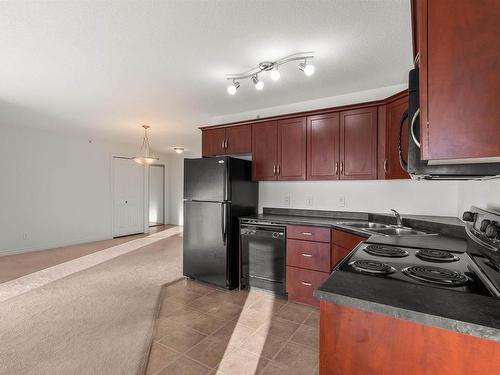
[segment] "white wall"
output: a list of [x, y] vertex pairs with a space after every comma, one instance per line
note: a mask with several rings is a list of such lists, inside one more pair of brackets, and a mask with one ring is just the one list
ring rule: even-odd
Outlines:
[[168, 216], [170, 224], [183, 225], [183, 174], [184, 158], [189, 156], [183, 155], [170, 155], [167, 165], [168, 195], [167, 203], [168, 207]]
[[472, 205], [482, 208], [493, 210], [500, 212], [500, 179], [494, 179], [496, 180], [474, 181], [470, 181], [464, 182], [459, 186], [457, 204], [457, 215], [459, 216]]
[[94, 140], [90, 144], [88, 138], [51, 133], [47, 131], [16, 127], [1, 127], [0, 132], [0, 252], [14, 252], [48, 248], [109, 238], [112, 236], [111, 217], [111, 188], [110, 183], [111, 155], [132, 156], [139, 150], [140, 138], [137, 146], [115, 144]]

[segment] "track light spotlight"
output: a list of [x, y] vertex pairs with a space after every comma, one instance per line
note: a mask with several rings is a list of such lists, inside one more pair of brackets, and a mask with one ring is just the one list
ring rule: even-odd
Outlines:
[[304, 72], [306, 76], [311, 76], [315, 71], [314, 65], [308, 64], [307, 63], [307, 59], [305, 59], [304, 62], [299, 64], [299, 69]]
[[233, 84], [227, 87], [227, 90], [228, 94], [233, 95], [235, 94], [237, 90], [240, 86], [240, 83], [238, 81], [234, 81], [233, 79]]
[[280, 76], [280, 73], [277, 66], [271, 71], [270, 76], [273, 81], [275, 81], [279, 80]]
[[259, 80], [257, 76], [258, 75], [254, 75], [253, 77], [252, 75], [252, 81], [254, 84], [256, 89], [260, 91], [261, 90], [262, 90], [264, 86], [264, 82], [260, 81]]

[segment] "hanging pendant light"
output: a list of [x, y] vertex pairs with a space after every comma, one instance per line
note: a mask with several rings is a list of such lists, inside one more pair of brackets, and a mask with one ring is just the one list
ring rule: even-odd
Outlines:
[[142, 145], [140, 151], [139, 156], [133, 158], [137, 163], [145, 165], [149, 165], [159, 160], [159, 158], [155, 157], [152, 151], [151, 150], [149, 143], [148, 134], [148, 129], [151, 127], [147, 125], [141, 125], [144, 129], [144, 137]]

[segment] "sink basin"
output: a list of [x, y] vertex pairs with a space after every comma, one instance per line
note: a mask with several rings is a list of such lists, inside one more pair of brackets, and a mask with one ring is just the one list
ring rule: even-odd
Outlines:
[[376, 229], [372, 229], [373, 232], [376, 233], [387, 235], [428, 235], [429, 233], [408, 228], [396, 228], [392, 228]]
[[356, 228], [371, 229], [379, 229], [390, 228], [391, 226], [389, 225], [371, 222], [342, 222], [344, 223], [339, 223], [339, 224], [348, 226]]

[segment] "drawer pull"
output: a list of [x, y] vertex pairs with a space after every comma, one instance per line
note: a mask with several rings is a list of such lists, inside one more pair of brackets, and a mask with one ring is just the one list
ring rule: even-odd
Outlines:
[[304, 257], [313, 257], [313, 255], [311, 254], [302, 253], [301, 255]]
[[301, 281], [302, 284], [306, 286], [312, 286], [312, 283], [306, 282], [305, 281]]
[[311, 232], [302, 232], [302, 235], [308, 236], [312, 236], [314, 234]]

